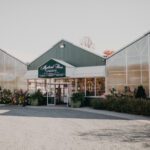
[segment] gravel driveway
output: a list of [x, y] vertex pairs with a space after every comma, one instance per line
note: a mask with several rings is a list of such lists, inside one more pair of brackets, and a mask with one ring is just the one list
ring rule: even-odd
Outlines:
[[8, 107], [0, 107], [0, 150], [111, 150], [137, 150], [150, 149], [150, 122], [141, 122], [137, 120], [129, 120], [121, 118], [114, 117], [106, 115], [84, 112], [77, 110], [60, 107], [51, 107], [47, 108], [37, 107], [34, 108], [30, 107], [19, 107], [12, 106]]

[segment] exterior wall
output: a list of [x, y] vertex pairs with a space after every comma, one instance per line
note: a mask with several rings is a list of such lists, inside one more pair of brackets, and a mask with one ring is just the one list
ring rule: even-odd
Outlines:
[[143, 37], [131, 44], [126, 47], [106, 60], [106, 92], [109, 93], [109, 89], [114, 88], [118, 90], [119, 92], [123, 92], [125, 86], [126, 86], [130, 87], [131, 91], [132, 91], [140, 85], [143, 85], [146, 90], [148, 96], [149, 94], [149, 89], [150, 85], [149, 78], [149, 68], [150, 70], [149, 62], [150, 58], [149, 51], [149, 45], [150, 43], [148, 43], [149, 39], [149, 35], [146, 35]]
[[149, 67], [148, 65], [149, 71], [149, 84], [148, 82], [149, 86], [149, 98], [150, 96], [150, 34], [148, 34], [148, 61]]
[[94, 66], [92, 67], [77, 67], [74, 74], [74, 77], [100, 77], [98, 76], [102, 77], [105, 77], [105, 66]]
[[43, 93], [49, 89], [48, 87], [51, 82], [51, 86], [55, 85], [65, 83], [63, 84], [69, 83], [69, 85], [71, 85], [69, 92], [70, 91], [69, 95], [75, 92], [81, 92], [85, 93], [85, 96], [100, 96], [104, 94], [105, 90], [105, 66], [95, 66], [93, 67], [66, 67], [66, 77], [64, 78], [52, 78], [48, 79], [44, 78], [38, 78], [38, 70], [28, 70], [25, 76], [28, 81], [28, 88], [31, 93], [37, 90], [38, 89], [42, 89], [40, 90], [44, 92]]
[[11, 89], [9, 90], [20, 89], [27, 89], [27, 86], [26, 81], [24, 77], [25, 74], [27, 70], [27, 66], [23, 63], [17, 59], [12, 56], [1, 50], [0, 51], [0, 85], [2, 88]]
[[[81, 77], [79, 78], [86, 77], [105, 77], [105, 66], [95, 66], [91, 67], [66, 67], [66, 76], [72, 78], [76, 78]], [[38, 77], [38, 70], [28, 70], [25, 76], [27, 80], [28, 79], [37, 79]]]

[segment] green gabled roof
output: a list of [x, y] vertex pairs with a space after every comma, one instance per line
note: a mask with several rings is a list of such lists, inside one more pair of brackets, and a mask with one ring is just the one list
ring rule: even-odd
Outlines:
[[[62, 40], [56, 44], [50, 49], [44, 53], [28, 65], [28, 70], [37, 70], [39, 66], [40, 66], [51, 59], [52, 58], [61, 60], [72, 65], [76, 67], [80, 67], [95, 66], [100, 66], [105, 65], [105, 58], [102, 57], [96, 54], [84, 49], [77, 46], [71, 43], [64, 40]], [[63, 46], [65, 47], [61, 48], [61, 44], [65, 45]]]

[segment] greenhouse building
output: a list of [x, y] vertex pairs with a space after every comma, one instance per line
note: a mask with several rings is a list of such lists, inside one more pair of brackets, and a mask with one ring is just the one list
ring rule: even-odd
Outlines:
[[88, 50], [86, 50], [64, 40], [62, 40], [56, 44], [49, 50], [29, 64], [28, 67], [28, 71], [26, 75], [27, 81], [28, 90], [31, 92], [35, 91], [39, 89], [50, 97], [53, 97], [57, 100], [53, 103], [61, 103], [67, 101], [71, 97], [72, 93], [76, 92], [80, 92], [84, 93], [85, 96], [100, 96], [105, 93], [105, 58], [102, 57]]
[[4, 51], [0, 49], [0, 88], [10, 89], [11, 90], [18, 89], [22, 89], [26, 90], [27, 84], [26, 85], [26, 80], [24, 76], [27, 71], [27, 65], [21, 61]]
[[40, 90], [44, 93], [46, 97], [49, 97], [48, 104], [67, 103], [74, 92], [82, 92], [85, 97], [99, 97], [109, 93], [112, 88], [121, 93], [125, 90], [125, 86], [129, 88], [131, 92], [135, 91], [140, 84], [145, 88], [147, 96], [150, 97], [150, 34], [149, 32], [141, 37], [115, 53], [111, 57], [107, 58], [102, 57], [98, 54], [93, 51], [87, 50], [89, 49], [84, 49], [65, 40], [62, 40], [57, 43], [50, 49], [34, 60], [28, 66], [19, 60], [2, 50], [0, 50], [0, 87], [10, 89], [23, 89], [27, 90], [31, 93]]
[[109, 89], [114, 88], [118, 91], [121, 92], [123, 91], [125, 86], [128, 86], [132, 92], [140, 85], [142, 85], [145, 89], [148, 97], [149, 96], [150, 96], [150, 51], [150, 33], [148, 33], [146, 34], [135, 41], [131, 43], [117, 52], [109, 58], [106, 61], [106, 93], [110, 92], [109, 91]]

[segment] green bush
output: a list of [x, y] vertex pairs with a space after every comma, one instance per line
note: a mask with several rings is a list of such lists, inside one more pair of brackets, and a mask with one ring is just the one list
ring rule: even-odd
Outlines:
[[145, 100], [146, 96], [146, 93], [144, 88], [141, 84], [140, 87], [139, 85], [136, 93], [135, 96], [137, 98], [144, 98]]
[[80, 107], [84, 105], [85, 97], [84, 99], [84, 94], [82, 93], [73, 93], [71, 100], [71, 107]]
[[42, 105], [46, 105], [46, 103], [42, 93], [40, 90], [37, 90], [37, 91], [31, 94], [29, 100], [30, 98], [30, 104], [33, 105], [40, 105], [38, 106]]
[[3, 104], [17, 104], [15, 105], [21, 104], [25, 104], [26, 100], [27, 102], [28, 92], [26, 91], [21, 90], [23, 89], [18, 90], [14, 90], [13, 92], [8, 89], [2, 89], [0, 86], [0, 103]]
[[1, 89], [0, 87], [0, 103], [3, 104], [10, 104], [12, 100], [12, 92], [8, 89]]
[[14, 90], [14, 91], [12, 95], [12, 104], [17, 104], [18, 106], [18, 104], [22, 105], [26, 105], [27, 103], [28, 96], [28, 92], [27, 91], [23, 91], [22, 89], [18, 90]]
[[[90, 107], [91, 106], [91, 102], [93, 99], [93, 97], [85, 97], [83, 103], [82, 101], [82, 106], [85, 107]], [[95, 99], [95, 98], [94, 97], [94, 99]]]
[[149, 115], [150, 117], [150, 100], [146, 100], [136, 99], [132, 97], [133, 98], [129, 97], [117, 97], [111, 96], [106, 99], [98, 98], [96, 98], [91, 100], [90, 106], [95, 109], [109, 110], [112, 111], [128, 113], [142, 115]]
[[91, 99], [90, 104], [90, 106], [96, 109], [106, 109], [106, 105], [105, 102], [106, 104], [105, 99], [97, 98], [93, 98], [95, 99]]

